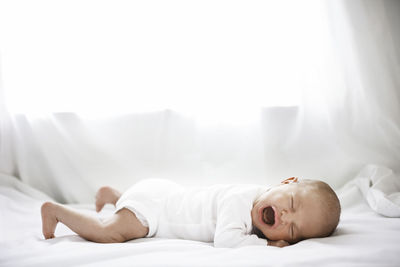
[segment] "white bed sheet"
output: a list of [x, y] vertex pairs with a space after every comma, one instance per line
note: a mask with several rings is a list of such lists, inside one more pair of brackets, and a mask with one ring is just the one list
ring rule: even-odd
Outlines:
[[[87, 241], [76, 235], [62, 224], [57, 225], [56, 238], [49, 240], [43, 240], [41, 229], [40, 206], [47, 197], [39, 192], [18, 183], [6, 186], [4, 180], [0, 189], [0, 266], [133, 266], [355, 266], [400, 266], [400, 218], [388, 218], [374, 212], [369, 206], [355, 183], [349, 185], [339, 192], [342, 204], [343, 211], [339, 227], [332, 237], [306, 240], [285, 248], [249, 246], [235, 249], [225, 248], [214, 248], [212, 244], [185, 240], [151, 239], [140, 239], [118, 244], [100, 244]], [[85, 212], [100, 217], [110, 215], [113, 211], [112, 206], [107, 206], [100, 214], [96, 214], [93, 205], [72, 205]]]

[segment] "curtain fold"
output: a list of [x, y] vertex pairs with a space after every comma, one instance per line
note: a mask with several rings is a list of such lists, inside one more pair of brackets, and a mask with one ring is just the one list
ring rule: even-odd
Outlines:
[[[266, 27], [270, 32], [274, 27], [274, 34], [291, 35], [291, 38], [278, 40], [297, 40], [291, 44], [285, 43], [277, 53], [282, 56], [282, 62], [274, 68], [267, 68], [268, 72], [253, 74], [272, 81], [269, 87], [257, 88], [257, 84], [251, 83], [231, 90], [231, 94], [222, 94], [208, 102], [201, 93], [200, 86], [196, 92], [199, 101], [189, 102], [177, 109], [165, 107], [148, 112], [147, 108], [113, 116], [104, 111], [107, 116], [87, 117], [77, 112], [48, 112], [41, 115], [26, 113], [14, 114], [8, 109], [7, 84], [0, 83], [0, 171], [15, 176], [63, 203], [92, 202], [95, 190], [106, 183], [123, 190], [138, 180], [149, 177], [169, 178], [185, 184], [238, 183], [242, 182], [272, 184], [290, 176], [323, 179], [337, 189], [367, 164], [384, 165], [400, 173], [400, 44], [398, 11], [400, 7], [399, 1], [360, 1], [309, 1], [307, 7], [315, 9], [312, 17], [305, 17], [301, 24], [305, 29], [291, 28], [294, 23]], [[296, 100], [285, 106], [274, 105], [255, 96], [258, 90], [267, 90], [269, 94], [286, 87], [295, 87], [289, 91]], [[168, 90], [158, 89], [162, 96], [168, 96]], [[184, 112], [190, 110], [190, 103], [196, 105], [195, 112]], [[288, 11], [295, 2], [286, 1]], [[236, 51], [243, 58], [246, 51]], [[196, 79], [186, 86], [196, 86]], [[5, 73], [3, 63], [0, 74]], [[184, 100], [188, 93], [181, 95]], [[281, 82], [281, 87], [273, 88]], [[267, 51], [272, 56], [274, 51]], [[223, 86], [217, 83], [214, 87]], [[144, 103], [143, 107], [152, 103]]]

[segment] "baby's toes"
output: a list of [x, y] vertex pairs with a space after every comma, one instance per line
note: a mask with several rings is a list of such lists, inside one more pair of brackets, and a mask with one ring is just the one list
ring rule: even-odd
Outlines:
[[105, 202], [102, 202], [102, 200], [97, 199], [95, 204], [96, 206], [96, 212], [100, 212], [104, 206], [105, 204]]
[[96, 197], [96, 211], [99, 212], [109, 200], [110, 192], [111, 192], [111, 188], [107, 186], [103, 186], [105, 187], [101, 187], [97, 192]]
[[96, 199], [99, 200], [103, 200], [101, 201], [106, 202], [109, 197], [112, 193], [112, 188], [111, 188], [108, 186], [103, 186], [97, 191], [96, 195]]

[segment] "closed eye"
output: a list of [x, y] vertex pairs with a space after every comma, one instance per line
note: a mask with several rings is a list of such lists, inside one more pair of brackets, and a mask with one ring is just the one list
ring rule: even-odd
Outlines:
[[293, 243], [294, 239], [294, 236], [293, 223], [290, 228], [290, 237]]
[[294, 208], [293, 204], [294, 206], [293, 199], [293, 192], [291, 195], [291, 202], [290, 207], [293, 211], [293, 206]]
[[[294, 242], [294, 224], [292, 223], [290, 227], [290, 237], [292, 242]], [[293, 213], [294, 210], [294, 195], [295, 194], [291, 193], [291, 209]]]

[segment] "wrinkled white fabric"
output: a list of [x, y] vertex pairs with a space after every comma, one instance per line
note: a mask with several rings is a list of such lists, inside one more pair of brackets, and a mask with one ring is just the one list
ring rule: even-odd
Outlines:
[[367, 165], [358, 174], [357, 176], [351, 183], [356, 185], [361, 191], [372, 210], [382, 215], [389, 217], [400, 217], [400, 176], [387, 167], [374, 165]]
[[12, 188], [26, 195], [36, 199], [38, 200], [47, 201], [55, 201], [50, 197], [48, 196], [44, 193], [38, 190], [23, 183], [15, 177], [2, 173], [0, 173], [0, 186], [3, 186], [8, 188]]

